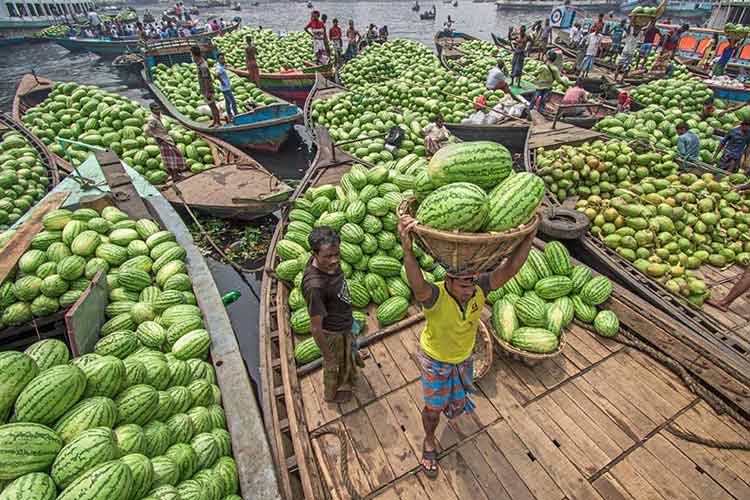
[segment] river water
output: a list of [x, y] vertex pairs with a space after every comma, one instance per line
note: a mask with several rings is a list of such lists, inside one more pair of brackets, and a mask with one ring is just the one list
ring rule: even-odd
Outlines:
[[[418, 14], [410, 10], [414, 0], [399, 1], [329, 1], [315, 2], [315, 8], [328, 15], [330, 23], [333, 18], [338, 18], [343, 26], [352, 18], [360, 32], [370, 23], [388, 26], [391, 38], [405, 38], [420, 41], [432, 48], [434, 33], [441, 28], [448, 15], [456, 22], [455, 29], [489, 40], [491, 32], [506, 33], [510, 25], [528, 24], [545, 16], [548, 11], [498, 11], [493, 3], [472, 3], [466, 0], [459, 0], [459, 7], [453, 7], [449, 4], [437, 3], [437, 18], [433, 21], [421, 21]], [[9, 111], [17, 83], [22, 75], [29, 72], [55, 80], [93, 84], [144, 103], [150, 102], [150, 98], [137, 73], [124, 73], [111, 67], [110, 61], [91, 54], [71, 53], [54, 43], [43, 42], [20, 45], [2, 49], [0, 60], [0, 109]], [[258, 298], [260, 285], [254, 276], [247, 276], [244, 282], [235, 271], [225, 265], [210, 261], [209, 263], [221, 294], [237, 289], [243, 293], [240, 299], [227, 307], [249, 373], [258, 385]], [[283, 32], [302, 30], [309, 18], [310, 11], [304, 2], [275, 1], [271, 2], [261, 0], [261, 6], [250, 7], [248, 0], [244, 0], [241, 15], [244, 25], [260, 26]], [[307, 168], [310, 154], [303, 138], [294, 137], [275, 155], [252, 153], [255, 158], [283, 179], [300, 179]], [[200, 17], [217, 16], [229, 21], [239, 13], [228, 9], [208, 9], [201, 11]], [[155, 16], [170, 4], [139, 4], [135, 6], [141, 15], [148, 7]], [[424, 2], [423, 9], [431, 8], [432, 3]]]

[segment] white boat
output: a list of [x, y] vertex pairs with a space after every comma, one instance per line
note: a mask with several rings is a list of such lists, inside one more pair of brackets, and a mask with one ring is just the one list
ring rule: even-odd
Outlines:
[[68, 0], [54, 0], [41, 2], [26, 0], [19, 0], [12, 2], [0, 2], [0, 41], [0, 45], [4, 45], [2, 40], [21, 39], [35, 31], [53, 25], [72, 21], [76, 18], [85, 17], [88, 12], [94, 9], [94, 3], [90, 1]]
[[[560, 0], [534, 0], [532, 3], [527, 0], [496, 0], [495, 3], [498, 9], [513, 10], [537, 10], [543, 8], [553, 8], [561, 5]], [[620, 2], [616, 0], [581, 0], [573, 3], [570, 7], [583, 11], [601, 10], [599, 11], [617, 10]]]

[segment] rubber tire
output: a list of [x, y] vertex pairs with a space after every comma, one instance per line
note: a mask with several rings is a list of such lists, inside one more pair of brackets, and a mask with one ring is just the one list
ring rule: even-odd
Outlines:
[[581, 212], [574, 210], [559, 207], [555, 207], [544, 213], [538, 230], [547, 237], [559, 240], [571, 240], [580, 238], [586, 232], [589, 225], [589, 220], [587, 216]]

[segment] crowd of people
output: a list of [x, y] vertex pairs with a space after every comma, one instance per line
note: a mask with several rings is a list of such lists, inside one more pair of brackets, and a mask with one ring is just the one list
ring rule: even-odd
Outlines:
[[[379, 28], [374, 24], [370, 24], [362, 35], [354, 25], [354, 21], [350, 19], [344, 34], [337, 18], [333, 18], [331, 28], [326, 27], [328, 16], [313, 9], [310, 20], [304, 29], [313, 39], [313, 51], [317, 64], [324, 65], [333, 62], [337, 67], [353, 58], [367, 46], [376, 43], [383, 43], [387, 41], [389, 36], [388, 26], [384, 25]], [[344, 35], [346, 39], [346, 46], [344, 49]]]

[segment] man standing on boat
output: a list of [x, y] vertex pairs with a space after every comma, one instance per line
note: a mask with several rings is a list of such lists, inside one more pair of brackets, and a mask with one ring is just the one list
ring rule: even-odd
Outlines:
[[579, 77], [586, 78], [593, 67], [596, 59], [603, 36], [599, 31], [591, 30], [593, 31], [586, 36], [586, 49], [584, 57], [579, 68]]
[[311, 19], [304, 29], [313, 39], [313, 52], [319, 60], [319, 54], [326, 51], [326, 37], [325, 24], [320, 19], [320, 15], [319, 11], [315, 10], [311, 14]]
[[514, 39], [509, 35], [513, 50], [513, 55], [511, 67], [511, 84], [520, 88], [523, 71], [525, 58], [531, 42], [529, 37], [526, 33], [526, 27], [521, 24], [518, 35]]
[[662, 46], [662, 50], [652, 69], [666, 69], [667, 65], [671, 62], [678, 47], [682, 34], [689, 30], [689, 24], [682, 24], [679, 28], [673, 29], [667, 33], [663, 40]]
[[348, 42], [346, 52], [344, 57], [345, 61], [349, 61], [355, 57], [358, 51], [358, 48], [361, 38], [359, 33], [354, 26], [354, 22], [350, 19], [346, 34]]
[[334, 18], [332, 22], [332, 26], [329, 30], [329, 38], [333, 51], [333, 59], [336, 66], [340, 65], [341, 61], [342, 52], [343, 44], [342, 35], [342, 31], [338, 23], [339, 23], [338, 19]]
[[307, 264], [303, 274], [302, 291], [307, 304], [311, 323], [311, 333], [322, 354], [324, 375], [324, 399], [328, 402], [344, 403], [351, 400], [357, 368], [364, 365], [354, 345], [353, 331], [360, 326], [353, 321], [352, 306], [346, 279], [340, 264], [340, 239], [337, 233], [326, 225], [312, 230], [308, 239], [313, 255]]
[[260, 82], [260, 74], [257, 61], [257, 50], [254, 44], [251, 36], [247, 36], [245, 40], [246, 41], [245, 54], [246, 69], [248, 74], [248, 78], [255, 83], [256, 87]]
[[161, 106], [157, 103], [151, 103], [150, 108], [152, 114], [147, 120], [143, 129], [144, 135], [155, 139], [160, 150], [162, 161], [166, 170], [175, 182], [181, 178], [181, 174], [186, 168], [184, 158], [176, 146], [174, 141], [168, 133], [161, 120]]
[[743, 120], [740, 125], [727, 132], [721, 141], [713, 156], [712, 161], [716, 162], [717, 157], [723, 152], [718, 164], [719, 168], [729, 173], [736, 173], [739, 169], [747, 166], [748, 154], [750, 151], [750, 120]]
[[210, 70], [206, 61], [202, 55], [200, 47], [194, 45], [191, 49], [192, 58], [196, 65], [199, 84], [200, 92], [210, 109], [212, 114], [212, 123], [209, 127], [216, 127], [221, 126], [219, 110], [215, 102], [213, 82]]
[[549, 51], [544, 65], [537, 71], [537, 75], [535, 83], [536, 89], [531, 104], [531, 110], [537, 108], [539, 112], [543, 112], [545, 108], [546, 102], [556, 81], [565, 88], [570, 87], [570, 83], [560, 75], [559, 69], [555, 63], [559, 55], [555, 52]]
[[622, 51], [617, 60], [617, 68], [615, 74], [615, 81], [617, 81], [618, 76], [621, 75], [623, 80], [629, 73], [637, 49], [639, 45], [639, 36], [640, 32], [639, 28], [631, 25], [626, 30]]
[[729, 61], [734, 53], [737, 43], [737, 42], [731, 39], [728, 44], [723, 50], [721, 55], [712, 69], [712, 76], [721, 76], [725, 74], [727, 63], [728, 65]]
[[426, 324], [420, 336], [420, 351], [417, 356], [419, 362], [424, 399], [422, 421], [425, 433], [421, 466], [428, 478], [437, 477], [437, 447], [435, 432], [442, 411], [449, 419], [474, 411], [474, 404], [468, 396], [475, 391], [473, 385], [473, 353], [481, 314], [484, 308], [486, 295], [492, 290], [498, 289], [514, 276], [525, 262], [534, 239], [534, 232], [528, 235], [496, 270], [489, 273], [475, 274], [446, 275], [445, 281], [432, 284], [425, 280], [413, 251], [413, 231], [416, 221], [411, 216], [403, 215], [399, 221], [398, 229], [404, 254], [404, 264], [409, 284], [424, 313]]
[[641, 46], [639, 57], [641, 58], [640, 65], [640, 69], [644, 69], [649, 55], [654, 46], [655, 39], [658, 34], [658, 30], [655, 25], [655, 20], [651, 20], [644, 30], [644, 37], [643, 42]]
[[226, 116], [227, 123], [231, 123], [238, 112], [236, 102], [231, 89], [231, 83], [226, 68], [226, 64], [224, 54], [219, 54], [217, 57], [216, 70], [216, 75], [220, 85], [220, 89], [224, 97]]

